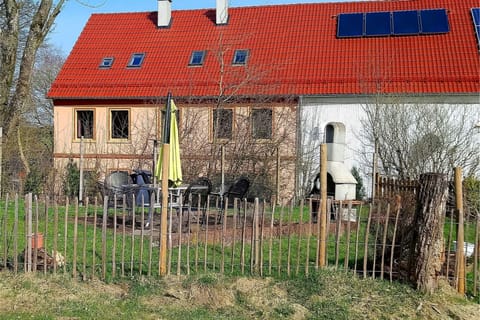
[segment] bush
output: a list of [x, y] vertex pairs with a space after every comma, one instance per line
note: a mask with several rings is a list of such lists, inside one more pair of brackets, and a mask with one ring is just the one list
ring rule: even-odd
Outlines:
[[78, 197], [79, 193], [80, 177], [80, 172], [76, 164], [76, 162], [75, 164], [71, 158], [68, 164], [67, 164], [65, 172], [65, 176], [63, 185], [63, 189], [66, 196], [73, 197]]
[[43, 176], [39, 170], [34, 168], [30, 172], [27, 176], [26, 178], [24, 192], [27, 193], [31, 193], [37, 195], [41, 193], [42, 191], [44, 177]]
[[351, 172], [354, 177], [357, 181], [356, 188], [356, 200], [362, 200], [364, 199], [366, 195], [362, 177], [360, 175], [358, 169], [354, 166], [353, 168], [352, 166]]

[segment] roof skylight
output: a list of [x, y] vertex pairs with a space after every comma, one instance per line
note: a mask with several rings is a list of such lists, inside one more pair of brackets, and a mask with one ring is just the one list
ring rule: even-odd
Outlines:
[[243, 49], [241, 50], [235, 50], [234, 56], [232, 64], [237, 65], [245, 65], [247, 62], [249, 54], [249, 50]]
[[196, 66], [203, 65], [204, 60], [206, 53], [205, 51], [193, 51], [190, 60], [189, 65], [192, 66]]
[[129, 62], [128, 67], [137, 68], [141, 66], [143, 62], [145, 54], [143, 53], [133, 53]]
[[114, 58], [112, 57], [104, 57], [101, 62], [99, 66], [99, 68], [106, 68], [104, 69], [110, 68], [113, 64]]

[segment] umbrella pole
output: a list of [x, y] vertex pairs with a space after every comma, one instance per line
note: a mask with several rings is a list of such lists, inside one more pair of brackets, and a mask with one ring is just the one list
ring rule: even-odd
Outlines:
[[160, 251], [160, 276], [166, 275], [167, 267], [167, 233], [168, 199], [168, 181], [169, 169], [170, 149], [170, 145], [164, 142], [162, 152], [162, 174], [161, 187], [162, 195], [161, 218], [161, 228]]

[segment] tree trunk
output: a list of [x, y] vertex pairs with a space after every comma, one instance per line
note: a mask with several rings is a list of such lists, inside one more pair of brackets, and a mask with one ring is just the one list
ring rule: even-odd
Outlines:
[[411, 256], [411, 269], [413, 281], [418, 290], [427, 293], [432, 293], [438, 286], [438, 278], [444, 259], [444, 247], [443, 234], [444, 216], [448, 194], [448, 184], [446, 175], [442, 174], [428, 173], [420, 175], [420, 185], [417, 197], [417, 205], [413, 227], [414, 229], [414, 236], [412, 244], [413, 250]]

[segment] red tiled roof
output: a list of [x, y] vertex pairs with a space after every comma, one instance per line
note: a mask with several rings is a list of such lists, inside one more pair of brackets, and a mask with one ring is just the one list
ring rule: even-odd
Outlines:
[[[223, 84], [227, 93], [242, 95], [318, 95], [371, 93], [380, 90], [387, 93], [448, 93], [459, 94], [480, 92], [480, 54], [470, 12], [471, 7], [480, 7], [478, 0], [401, 0], [397, 1], [379, 1], [282, 5], [230, 8], [228, 25], [216, 26], [214, 9], [173, 11], [171, 28], [158, 28], [156, 24], [157, 12], [95, 14], [91, 16], [48, 94], [52, 99], [140, 99], [164, 96], [170, 91], [175, 96], [218, 96], [221, 76], [218, 52], [224, 52]], [[336, 38], [336, 16], [341, 13], [424, 9], [447, 8], [450, 30], [447, 34], [364, 38]], [[234, 49], [250, 49], [250, 56], [246, 67], [231, 65]], [[193, 50], [208, 50], [203, 67], [187, 66]], [[142, 68], [134, 69], [125, 67], [133, 53], [146, 53]], [[112, 69], [102, 69], [98, 67], [104, 57], [115, 57]]]

